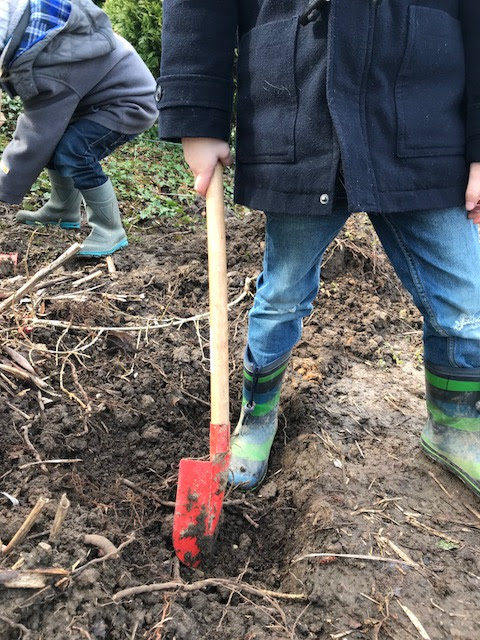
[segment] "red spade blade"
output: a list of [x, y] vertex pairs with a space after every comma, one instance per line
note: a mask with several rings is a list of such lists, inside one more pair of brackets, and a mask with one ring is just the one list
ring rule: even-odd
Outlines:
[[199, 565], [202, 557], [210, 553], [214, 540], [214, 536], [221, 512], [227, 479], [229, 460], [229, 443], [230, 425], [210, 425], [211, 434], [212, 460], [208, 461], [189, 459], [180, 460], [173, 528], [173, 541], [175, 552], [182, 563], [193, 568]]
[[14, 264], [13, 265], [17, 266], [18, 262], [18, 253], [0, 253], [0, 262], [6, 261], [10, 261]]

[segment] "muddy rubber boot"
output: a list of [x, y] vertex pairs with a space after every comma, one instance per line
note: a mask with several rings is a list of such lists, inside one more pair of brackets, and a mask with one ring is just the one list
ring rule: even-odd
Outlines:
[[55, 170], [48, 170], [49, 177], [51, 185], [51, 192], [50, 197], [46, 204], [36, 212], [21, 210], [18, 212], [16, 218], [19, 223], [34, 225], [55, 225], [67, 229], [76, 229], [80, 228], [81, 220], [81, 208], [82, 197], [80, 193], [74, 186], [73, 179], [61, 176]]
[[463, 369], [429, 366], [426, 370], [426, 392], [428, 419], [421, 436], [421, 445], [425, 453], [457, 476], [474, 492], [480, 496], [480, 369]]
[[228, 484], [244, 489], [253, 489], [260, 485], [266, 475], [271, 447], [277, 430], [279, 401], [282, 383], [290, 355], [290, 352], [267, 367], [260, 370], [251, 360], [249, 350], [247, 347], [244, 363], [244, 376], [242, 409], [239, 421], [232, 435], [231, 444], [231, 455]]
[[109, 178], [104, 184], [98, 187], [82, 191], [82, 195], [85, 201], [87, 209], [87, 221], [92, 230], [90, 234], [86, 239], [77, 255], [86, 257], [93, 256], [107, 256], [128, 245], [127, 237], [122, 225], [118, 203], [112, 183]]

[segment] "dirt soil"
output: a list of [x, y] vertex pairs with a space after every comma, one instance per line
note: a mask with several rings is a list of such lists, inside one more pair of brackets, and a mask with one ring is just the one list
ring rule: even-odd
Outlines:
[[[170, 536], [178, 466], [181, 457], [202, 457], [208, 453], [209, 403], [208, 321], [200, 315], [207, 311], [206, 237], [201, 203], [190, 211], [191, 224], [168, 221], [130, 230], [130, 247], [114, 256], [115, 273], [109, 274], [105, 260], [71, 260], [38, 289], [2, 314], [0, 332], [0, 538], [7, 546], [39, 499], [49, 500], [27, 535], [2, 554], [0, 569], [0, 638], [46, 640], [186, 640], [389, 639], [473, 640], [479, 637], [480, 581], [480, 505], [467, 488], [420, 453], [419, 436], [425, 416], [420, 317], [399, 285], [363, 216], [356, 216], [326, 256], [322, 288], [286, 377], [277, 436], [266, 481], [260, 491], [245, 495], [237, 491], [228, 496], [213, 553], [196, 571], [177, 565]], [[263, 215], [226, 213], [230, 301], [231, 422], [238, 420], [247, 315], [261, 263]], [[0, 301], [86, 233], [23, 229], [13, 224], [14, 209], [5, 210], [0, 220], [0, 253], [19, 252], [18, 267], [3, 262], [0, 277]], [[71, 504], [57, 540], [48, 540], [61, 495], [66, 494]], [[102, 535], [120, 549], [117, 557], [105, 556], [88, 534]], [[113, 598], [124, 589], [160, 583], [159, 591]], [[43, 582], [44, 588], [11, 588], [26, 576]], [[17, 353], [29, 360], [34, 372], [27, 372]], [[128, 333], [114, 330], [121, 327], [137, 327]], [[79, 279], [102, 272], [83, 284]]]

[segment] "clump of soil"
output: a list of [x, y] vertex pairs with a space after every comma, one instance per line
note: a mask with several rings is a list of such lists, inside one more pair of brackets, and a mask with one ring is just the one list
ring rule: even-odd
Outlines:
[[[171, 541], [172, 513], [179, 459], [208, 454], [209, 402], [206, 242], [202, 215], [192, 212], [193, 224], [178, 226], [172, 221], [130, 231], [130, 247], [114, 256], [116, 272], [110, 275], [104, 261], [70, 261], [63, 269], [64, 280], [32, 295], [3, 316], [0, 363], [12, 364], [9, 348], [29, 359], [36, 376], [22, 379], [1, 368], [0, 539], [7, 545], [40, 497], [49, 501], [27, 536], [3, 557], [0, 572], [0, 638], [70, 639], [229, 640], [360, 638], [407, 640], [425, 633], [433, 640], [474, 640], [480, 576], [478, 501], [461, 483], [421, 455], [417, 441], [425, 415], [421, 361], [421, 319], [397, 281], [364, 217], [355, 216], [327, 254], [317, 308], [306, 321], [303, 337], [293, 356], [284, 387], [280, 424], [265, 485], [256, 493], [228, 495], [214, 551], [197, 571], [177, 566]], [[229, 299], [237, 301], [230, 311], [231, 424], [238, 420], [246, 320], [261, 262], [264, 220], [259, 213], [240, 218], [227, 213]], [[19, 252], [19, 267], [0, 276], [0, 296], [19, 288], [13, 277], [31, 274], [60, 254], [77, 236], [56, 230], [31, 231], [14, 225], [12, 209], [0, 227], [0, 253]], [[5, 586], [5, 571], [43, 571], [64, 568], [70, 577], [44, 576], [44, 589], [15, 589]], [[57, 541], [48, 541], [59, 499], [65, 493], [71, 504]], [[84, 538], [88, 533], [104, 536], [120, 549], [118, 557], [104, 556]], [[153, 583], [166, 585], [163, 590], [114, 598], [122, 590]], [[72, 283], [99, 270], [103, 273], [73, 288]]]

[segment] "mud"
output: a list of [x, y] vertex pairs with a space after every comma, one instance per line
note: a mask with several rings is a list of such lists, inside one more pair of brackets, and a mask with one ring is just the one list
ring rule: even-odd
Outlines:
[[[24, 540], [1, 561], [0, 571], [63, 568], [74, 572], [67, 580], [49, 579], [43, 591], [0, 587], [0, 636], [2, 640], [141, 639], [155, 640], [374, 639], [406, 640], [421, 636], [420, 625], [432, 640], [473, 640], [478, 637], [480, 508], [477, 500], [459, 481], [424, 457], [417, 442], [425, 417], [420, 318], [392, 272], [364, 217], [356, 216], [326, 256], [322, 289], [286, 376], [279, 427], [265, 484], [257, 493], [227, 495], [214, 551], [197, 571], [177, 566], [171, 538], [178, 460], [208, 455], [209, 407], [208, 322], [203, 318], [181, 322], [207, 312], [206, 238], [201, 206], [186, 226], [171, 221], [130, 229], [130, 246], [114, 257], [116, 273], [110, 276], [104, 261], [70, 261], [62, 271], [69, 277], [3, 315], [0, 342], [28, 358], [46, 389], [2, 371], [0, 378], [0, 490], [18, 499], [19, 507], [0, 493], [0, 539], [8, 544], [40, 496], [50, 501]], [[246, 318], [261, 260], [264, 221], [260, 213], [242, 216], [227, 212], [229, 297], [232, 301], [246, 294], [230, 311], [231, 423], [239, 418], [242, 356], [246, 335]], [[9, 292], [18, 286], [11, 279], [46, 265], [86, 232], [32, 231], [13, 225], [13, 210], [6, 210], [0, 223], [0, 253], [19, 252], [19, 264], [1, 268], [0, 291]], [[48, 540], [58, 500], [65, 492], [72, 503], [57, 543]], [[85, 543], [86, 534], [102, 534], [120, 548], [119, 557], [102, 560], [98, 549]], [[181, 582], [183, 586], [112, 600], [115, 593], [138, 585]], [[103, 275], [74, 289], [71, 282], [100, 269]], [[44, 325], [34, 327], [32, 304]], [[76, 574], [74, 570], [97, 558], [97, 562]], [[118, 327], [139, 327], [133, 332], [119, 332]], [[71, 462], [37, 464], [58, 459]]]

